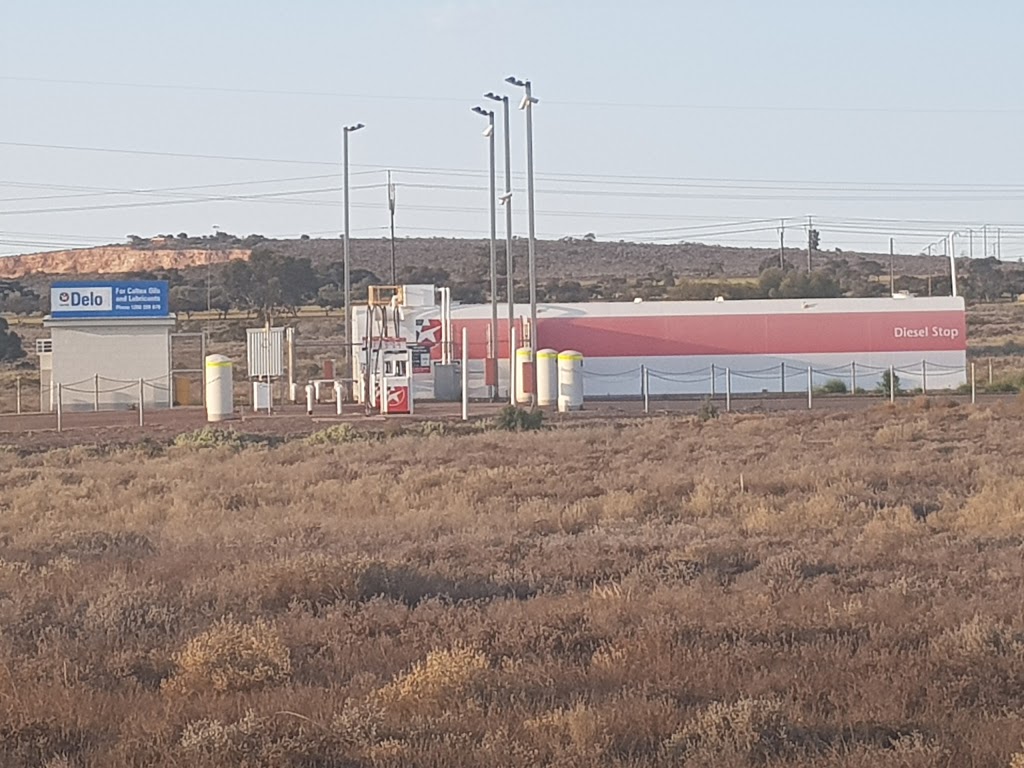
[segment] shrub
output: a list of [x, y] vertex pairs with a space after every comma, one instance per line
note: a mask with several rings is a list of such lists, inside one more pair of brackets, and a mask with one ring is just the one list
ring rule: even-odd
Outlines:
[[697, 412], [697, 417], [702, 423], [713, 419], [717, 419], [719, 415], [719, 411], [710, 398], [705, 398]]
[[451, 427], [447, 422], [433, 421], [426, 421], [417, 425], [412, 431], [424, 437], [445, 436], [452, 433]]
[[456, 646], [450, 649], [435, 650], [428, 653], [424, 660], [415, 664], [409, 671], [400, 675], [377, 692], [376, 696], [382, 704], [400, 707], [414, 707], [465, 697], [476, 684], [481, 681], [489, 668], [487, 657], [483, 653], [464, 646]]
[[504, 407], [496, 417], [494, 425], [496, 429], [508, 431], [527, 431], [540, 429], [543, 425], [544, 413], [538, 410], [529, 410], [510, 405]]
[[713, 765], [726, 758], [742, 758], [758, 762], [777, 752], [785, 741], [785, 729], [779, 702], [774, 699], [756, 698], [744, 698], [732, 703], [714, 702], [697, 713], [695, 717], [669, 739], [666, 745], [668, 751], [674, 758], [686, 757], [686, 765]]
[[242, 624], [230, 618], [219, 621], [207, 631], [191, 639], [182, 650], [173, 657], [178, 671], [164, 686], [169, 690], [182, 693], [213, 691], [226, 692], [253, 690], [287, 681], [291, 674], [290, 653], [274, 629], [261, 619], [251, 624]]
[[848, 388], [844, 381], [837, 379], [830, 379], [820, 386], [815, 388], [815, 392], [821, 394], [839, 394], [848, 393]]
[[897, 395], [903, 394], [903, 390], [901, 389], [899, 376], [894, 372], [891, 373], [889, 369], [882, 372], [881, 378], [875, 389], [876, 393], [888, 396], [890, 393], [890, 375], [892, 378], [892, 391]]
[[237, 450], [243, 446], [243, 441], [240, 435], [232, 430], [226, 430], [207, 426], [190, 432], [177, 435], [174, 440], [174, 445], [197, 449], [205, 448], [226, 447]]
[[337, 424], [318, 431], [311, 434], [306, 438], [306, 443], [311, 446], [332, 445], [336, 445], [354, 442], [361, 438], [360, 434], [349, 424]]

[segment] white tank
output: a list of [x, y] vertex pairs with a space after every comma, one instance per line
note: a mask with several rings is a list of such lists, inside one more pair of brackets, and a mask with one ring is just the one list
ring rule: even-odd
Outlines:
[[558, 410], [562, 412], [582, 409], [584, 393], [583, 386], [583, 355], [579, 352], [572, 350], [567, 350], [559, 353], [557, 357], [558, 377]]
[[537, 350], [537, 405], [541, 407], [551, 406], [557, 404], [558, 390], [558, 372], [557, 363], [558, 353], [551, 349]]
[[516, 350], [516, 401], [520, 404], [529, 404], [532, 400], [532, 380], [530, 374], [533, 362], [532, 351], [529, 347], [522, 347]]
[[230, 359], [221, 355], [208, 355], [205, 359], [205, 387], [207, 416], [209, 423], [232, 418], [233, 414], [233, 382], [232, 363]]

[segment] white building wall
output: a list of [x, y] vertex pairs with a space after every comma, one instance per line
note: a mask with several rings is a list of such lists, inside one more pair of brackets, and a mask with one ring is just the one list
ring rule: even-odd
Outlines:
[[92, 410], [95, 406], [98, 375], [99, 407], [103, 409], [132, 407], [139, 402], [139, 378], [145, 381], [143, 388], [146, 406], [168, 406], [170, 398], [170, 334], [174, 326], [174, 320], [137, 320], [126, 320], [51, 320], [47, 322], [52, 337], [52, 388], [61, 383], [63, 407], [67, 410]]

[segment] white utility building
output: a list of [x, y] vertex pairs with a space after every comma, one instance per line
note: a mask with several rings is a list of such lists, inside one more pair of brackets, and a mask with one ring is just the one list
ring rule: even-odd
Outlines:
[[138, 405], [141, 392], [145, 407], [171, 405], [171, 338], [177, 319], [168, 312], [168, 287], [165, 281], [139, 281], [135, 282], [56, 282], [51, 289], [51, 314], [44, 319], [44, 327], [50, 330], [48, 391], [43, 393], [42, 402], [56, 408], [58, 384], [63, 409], [70, 410], [129, 408]]

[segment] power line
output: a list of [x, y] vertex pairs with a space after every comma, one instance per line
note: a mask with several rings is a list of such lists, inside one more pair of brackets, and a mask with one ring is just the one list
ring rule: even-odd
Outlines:
[[[797, 112], [822, 113], [915, 114], [1013, 114], [1024, 113], [1024, 109], [1017, 107], [993, 107], [867, 106], [863, 105], [847, 106], [756, 104], [722, 104], [663, 102], [633, 102], [581, 100], [549, 98], [544, 103], [556, 106], [582, 107], [611, 109], [631, 109], [738, 112], [792, 113]], [[182, 91], [186, 92], [242, 94], [247, 95], [358, 99], [381, 101], [466, 103], [467, 99], [463, 96], [436, 94], [381, 94], [326, 91], [253, 88], [95, 80], [1, 75], [1, 81], [60, 85]]]
[[[683, 185], [693, 187], [712, 185], [734, 185], [758, 188], [765, 187], [801, 185], [815, 192], [821, 187], [836, 187], [849, 191], [862, 188], [866, 191], [892, 190], [902, 192], [930, 189], [942, 192], [955, 191], [975, 191], [990, 192], [1003, 190], [1024, 192], [1024, 184], [906, 182], [867, 182], [844, 180], [817, 181], [813, 180], [785, 179], [651, 176], [646, 175], [594, 174], [563, 172], [550, 172], [536, 174], [537, 179], [552, 182], [567, 180], [584, 183], [626, 184], [634, 186], [660, 186]], [[179, 158], [326, 166], [336, 167], [340, 164], [335, 161], [256, 157], [205, 153], [194, 153], [7, 141], [0, 141], [0, 146], [27, 148]], [[352, 173], [364, 174], [392, 170], [397, 173], [463, 176], [483, 178], [487, 173], [476, 169], [368, 164], [359, 164], [355, 167], [365, 169]], [[513, 176], [520, 177], [525, 175], [517, 171]]]

